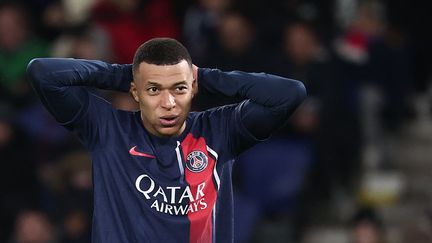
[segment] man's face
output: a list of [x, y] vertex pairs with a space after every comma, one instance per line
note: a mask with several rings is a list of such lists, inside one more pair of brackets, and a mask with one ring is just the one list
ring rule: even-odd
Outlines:
[[148, 132], [154, 135], [163, 137], [170, 136], [178, 136], [184, 131], [186, 118], [190, 110], [192, 98], [197, 89], [197, 85], [194, 79], [192, 70], [187, 61], [183, 60], [176, 65], [159, 65], [149, 64], [145, 62], [141, 63], [135, 73], [134, 80], [131, 84], [131, 91], [134, 98], [139, 104], [141, 112], [141, 116], [144, 126]]

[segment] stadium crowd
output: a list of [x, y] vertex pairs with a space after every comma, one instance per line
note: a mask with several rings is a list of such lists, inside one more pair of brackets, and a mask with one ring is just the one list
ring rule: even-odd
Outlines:
[[[165, 0], [42, 0], [12, 1], [0, 0], [0, 242], [20, 243], [73, 242], [89, 242], [92, 210], [91, 162], [76, 138], [55, 122], [37, 99], [25, 75], [27, 63], [34, 57], [68, 57], [103, 60], [114, 63], [131, 63], [136, 48], [149, 38], [166, 36], [178, 39], [188, 48], [197, 66], [218, 68], [225, 71], [236, 70], [272, 73], [303, 81], [308, 91], [308, 99], [280, 131], [270, 139], [240, 156], [235, 172], [236, 242], [302, 242], [307, 228], [311, 225], [331, 219], [338, 197], [355, 198], [363, 172], [367, 166], [382, 169], [391, 166], [385, 148], [380, 147], [380, 141], [389, 134], [397, 134], [400, 128], [416, 116], [412, 102], [415, 97], [426, 93], [431, 81], [432, 34], [423, 25], [432, 22], [424, 1], [347, 0], [266, 0], [189, 0], [185, 1]], [[372, 206], [356, 200], [359, 212], [346, 222], [347, 230], [359, 228], [358, 235], [365, 231], [365, 219], [379, 235], [383, 225], [372, 209], [361, 210], [362, 206]], [[195, 111], [237, 101], [200, 92], [193, 105]], [[137, 109], [137, 105], [129, 95], [103, 91], [102, 95], [120, 109]], [[272, 229], [283, 228], [272, 241], [261, 229], [266, 225], [262, 222], [271, 222]], [[381, 241], [358, 241], [353, 242], [385, 242]]]

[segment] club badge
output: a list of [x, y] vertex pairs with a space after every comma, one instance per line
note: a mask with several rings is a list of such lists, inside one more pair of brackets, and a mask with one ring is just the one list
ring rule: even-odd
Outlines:
[[186, 167], [192, 172], [193, 172], [197, 173], [202, 171], [207, 167], [208, 163], [208, 159], [206, 155], [203, 152], [199, 151], [193, 151], [187, 155], [186, 162]]

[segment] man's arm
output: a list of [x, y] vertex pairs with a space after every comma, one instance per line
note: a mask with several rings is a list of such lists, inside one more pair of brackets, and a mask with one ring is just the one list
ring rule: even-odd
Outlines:
[[72, 122], [81, 116], [85, 113], [91, 94], [85, 86], [126, 92], [129, 91], [130, 84], [132, 77], [131, 65], [126, 65], [110, 64], [100, 61], [96, 61], [62, 58], [38, 58], [32, 60], [28, 65], [27, 70], [27, 74], [42, 102], [48, 110], [56, 119], [59, 123], [66, 124]]
[[212, 93], [225, 95], [231, 97], [238, 97], [249, 100], [242, 104], [239, 110], [240, 116], [238, 119], [252, 136], [258, 139], [263, 139], [269, 137], [271, 133], [284, 124], [297, 107], [301, 104], [306, 97], [306, 90], [303, 84], [298, 81], [264, 73], [248, 73], [237, 71], [225, 72], [215, 69], [210, 69], [198, 68], [198, 79], [199, 85]]

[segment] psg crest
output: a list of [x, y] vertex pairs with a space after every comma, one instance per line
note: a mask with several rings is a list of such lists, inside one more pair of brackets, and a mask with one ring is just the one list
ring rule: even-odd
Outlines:
[[208, 163], [208, 159], [206, 155], [203, 152], [199, 151], [194, 151], [190, 153], [189, 153], [186, 159], [186, 166], [190, 171], [195, 172], [200, 172], [204, 170], [207, 167]]

